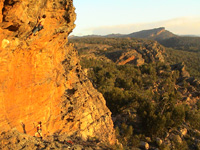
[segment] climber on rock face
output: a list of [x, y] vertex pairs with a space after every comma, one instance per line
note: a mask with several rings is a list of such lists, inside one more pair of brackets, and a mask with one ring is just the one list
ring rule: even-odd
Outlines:
[[47, 15], [43, 15], [40, 19], [40, 16], [37, 21], [37, 24], [33, 30], [31, 36], [33, 33], [34, 37], [38, 32], [44, 28], [44, 24], [46, 16]]
[[37, 132], [35, 134], [36, 138], [38, 134], [39, 136], [42, 140], [42, 122], [40, 122], [42, 121], [38, 122], [37, 128]]

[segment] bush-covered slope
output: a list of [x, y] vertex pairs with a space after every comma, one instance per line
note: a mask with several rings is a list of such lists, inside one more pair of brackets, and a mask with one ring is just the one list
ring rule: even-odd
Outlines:
[[[188, 72], [185, 69], [184, 63], [180, 63], [175, 65], [170, 65], [169, 63], [174, 64], [174, 62], [178, 62], [186, 57], [184, 52], [180, 55], [175, 51], [168, 49], [166, 50], [167, 54], [163, 51], [162, 55], [165, 55], [167, 61], [163, 62], [159, 61], [149, 62], [145, 60], [149, 57], [141, 57], [145, 59], [144, 64], [139, 66], [132, 64], [118, 65], [115, 63], [118, 57], [119, 49], [123, 51], [127, 49], [137, 50], [137, 48], [148, 43], [152, 43], [152, 41], [132, 39], [114, 39], [97, 38], [93, 39], [76, 39], [75, 46], [78, 48], [81, 59], [81, 64], [93, 84], [104, 96], [109, 107], [113, 114], [113, 119], [116, 130], [116, 134], [119, 140], [123, 145], [125, 149], [130, 149], [134, 147], [142, 147], [141, 143], [149, 144], [151, 149], [159, 148], [162, 149], [199, 149], [200, 125], [200, 82], [189, 76]], [[105, 57], [108, 52], [112, 52], [112, 56], [116, 59], [109, 59], [109, 57]], [[146, 44], [146, 51], [151, 51], [152, 46]]]
[[189, 51], [194, 51], [192, 52], [200, 51], [200, 37], [182, 37], [178, 36], [180, 37], [173, 37], [168, 39], [160, 40], [159, 41], [161, 44], [167, 47], [168, 47], [180, 50]]
[[200, 80], [200, 63], [199, 65], [200, 59], [200, 51], [196, 52], [190, 51], [178, 50], [170, 48], [166, 48], [167, 57], [165, 57], [165, 59], [168, 63], [173, 64], [177, 63], [184, 62], [186, 66], [186, 70], [190, 73], [191, 76], [196, 78]]

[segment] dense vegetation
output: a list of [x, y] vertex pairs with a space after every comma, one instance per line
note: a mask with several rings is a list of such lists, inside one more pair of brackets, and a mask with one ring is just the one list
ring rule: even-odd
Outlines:
[[[139, 49], [143, 46], [147, 47], [153, 43], [149, 40], [132, 38], [106, 38], [101, 37], [97, 38], [84, 38], [70, 39], [71, 42], [76, 43], [75, 45], [81, 57], [84, 54], [88, 54], [90, 50], [91, 51], [95, 51], [95, 55], [99, 56], [103, 54], [107, 54], [107, 56], [112, 55], [112, 60], [115, 60], [114, 57], [118, 53], [110, 53], [108, 52], [119, 50], [119, 49], [124, 50], [132, 48], [133, 49]], [[173, 47], [171, 48], [166, 48], [166, 54], [162, 54], [167, 57], [165, 57], [166, 62], [170, 64], [174, 64], [182, 62], [184, 62], [186, 66], [186, 70], [190, 73], [190, 75], [198, 79], [200, 79], [200, 64], [199, 66], [200, 58], [200, 45], [199, 38], [190, 37], [178, 37], [174, 38], [169, 38], [175, 43], [170, 46], [169, 42], [167, 47]], [[182, 43], [182, 45], [184, 45], [184, 43], [188, 45], [192, 44], [194, 49], [192, 49], [192, 45], [187, 49], [188, 46], [176, 46], [174, 44], [181, 45], [177, 43]], [[176, 43], [171, 39], [176, 39], [180, 41]], [[167, 44], [167, 39], [166, 42]]]
[[191, 51], [177, 50], [170, 48], [166, 48], [167, 55], [168, 56], [164, 59], [171, 64], [175, 64], [177, 63], [184, 62], [186, 66], [186, 70], [190, 73], [190, 75], [198, 79], [200, 79], [200, 63], [199, 65], [200, 59], [200, 51], [195, 52]]
[[168, 57], [166, 57], [166, 61], [172, 64], [183, 62], [186, 64], [187, 71], [191, 74], [190, 75], [196, 78], [200, 79], [200, 64], [199, 66], [200, 58], [200, 37], [174, 37], [172, 38], [171, 38], [159, 41], [162, 44], [167, 47], [166, 50]]
[[192, 52], [190, 51], [197, 52], [195, 51], [200, 51], [200, 37], [175, 37], [171, 38], [159, 41], [161, 44], [167, 47], [168, 47], [180, 50], [188, 51]]
[[[199, 77], [199, 68], [198, 63], [199, 57], [194, 54], [198, 53], [170, 49], [166, 49], [167, 54], [166, 59], [168, 63], [157, 62], [151, 63], [146, 63], [140, 66], [135, 66], [130, 64], [122, 65], [118, 65], [113, 62], [106, 59], [102, 59], [103, 54], [105, 53], [104, 48], [106, 48], [106, 53], [118, 49], [126, 49], [131, 47], [136, 49], [142, 45], [148, 47], [147, 43], [151, 43], [151, 41], [131, 39], [112, 39], [114, 38], [107, 39], [103, 38], [85, 39], [75, 39], [73, 41], [80, 54], [82, 67], [88, 70], [88, 76], [95, 88], [103, 94], [106, 100], [107, 105], [113, 114], [113, 118], [116, 130], [116, 134], [119, 140], [123, 145], [125, 149], [131, 149], [131, 147], [139, 147], [140, 141], [148, 141], [152, 148], [158, 147], [161, 149], [169, 149], [173, 147], [173, 149], [200, 149], [200, 144], [195, 144], [198, 138], [199, 140], [200, 134], [197, 134], [196, 130], [200, 130], [200, 100], [196, 97], [193, 104], [188, 103], [184, 98], [189, 94], [189, 90], [194, 87], [180, 76], [180, 72], [177, 70], [171, 70], [170, 63], [172, 64], [184, 61], [187, 66], [187, 69], [194, 73], [194, 76]], [[187, 128], [189, 132], [186, 136], [181, 138], [183, 142], [178, 142], [173, 138], [171, 139], [170, 137], [177, 134], [182, 128]], [[170, 139], [171, 145], [164, 143], [159, 145], [154, 141], [158, 137], [161, 139]], [[87, 51], [91, 51], [96, 57], [87, 57], [92, 54]], [[192, 91], [200, 91], [198, 89], [194, 90]]]
[[[176, 82], [179, 77], [179, 72], [170, 73], [170, 66], [163, 63], [151, 64], [147, 64], [140, 67], [136, 67], [129, 65], [119, 66], [112, 63], [107, 63], [99, 61], [92, 59], [88, 60], [83, 58], [82, 62], [82, 66], [86, 68], [92, 68], [89, 72], [89, 77], [93, 83], [96, 88], [103, 94], [107, 102], [107, 105], [110, 109], [114, 115], [121, 114], [125, 111], [129, 113], [127, 121], [118, 123], [115, 123], [119, 125], [116, 127], [118, 137], [123, 144], [129, 146], [136, 146], [135, 143], [139, 144], [138, 140], [147, 137], [155, 138], [157, 137], [164, 138], [169, 129], [181, 127], [183, 123], [188, 123], [192, 128], [200, 129], [200, 109], [194, 111], [190, 109], [189, 105], [185, 103], [178, 104], [181, 99], [181, 94], [176, 88]], [[178, 150], [181, 146], [185, 147], [190, 146], [190, 138], [188, 138], [188, 142], [181, 145], [176, 145]], [[135, 112], [140, 119], [141, 120], [137, 120], [134, 116]], [[140, 129], [136, 127], [139, 125]]]
[[[153, 42], [152, 41], [143, 39], [129, 38], [106, 38], [101, 37], [97, 38], [80, 38], [70, 39], [70, 42], [75, 43], [78, 45], [76, 45], [79, 52], [80, 50], [78, 44], [83, 44], [85, 44], [86, 47], [84, 48], [87, 53], [88, 49], [88, 48], [86, 44], [92, 44], [97, 48], [102, 45], [106, 45], [109, 46], [108, 51], [111, 50], [119, 49], [136, 48], [141, 47], [143, 45], [149, 46], [148, 45]], [[98, 50], [100, 49], [96, 49], [94, 50]], [[93, 48], [95, 48], [94, 46]], [[82, 50], [83, 52], [83, 49]]]

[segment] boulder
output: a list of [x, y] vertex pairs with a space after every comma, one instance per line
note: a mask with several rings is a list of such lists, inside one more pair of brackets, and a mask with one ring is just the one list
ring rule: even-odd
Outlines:
[[171, 65], [171, 69], [174, 70], [178, 70], [180, 72], [180, 76], [183, 78], [189, 78], [190, 76], [190, 74], [186, 71], [185, 66], [186, 65], [182, 62], [183, 63], [174, 64], [176, 65]]
[[182, 137], [186, 135], [187, 133], [187, 129], [185, 128], [181, 129], [180, 128], [180, 133]]
[[166, 147], [166, 150], [170, 149], [169, 150], [170, 150], [171, 146], [172, 147], [171, 141], [168, 139], [167, 139], [163, 141], [163, 143]]
[[140, 147], [146, 150], [150, 149], [149, 148], [149, 144], [147, 142], [141, 141], [140, 143]]
[[149, 137], [147, 137], [145, 138], [147, 142], [151, 142], [151, 138]]
[[156, 140], [156, 144], [159, 146], [161, 146], [163, 142], [160, 138], [157, 137]]
[[195, 128], [194, 132], [196, 135], [196, 136], [200, 137], [200, 131], [196, 129]]
[[3, 39], [2, 42], [1, 46], [3, 49], [7, 47], [9, 45], [10, 41], [6, 39]]
[[143, 60], [142, 55], [135, 50], [131, 50], [123, 52], [116, 62], [116, 63], [120, 65], [124, 65], [128, 63], [131, 64], [133, 64], [139, 66], [144, 64], [144, 58]]
[[74, 145], [73, 148], [73, 150], [82, 150], [83, 148], [83, 146], [81, 145]]
[[181, 138], [179, 135], [173, 135], [172, 140], [173, 141], [176, 143], [177, 143], [181, 144], [182, 143], [182, 139]]

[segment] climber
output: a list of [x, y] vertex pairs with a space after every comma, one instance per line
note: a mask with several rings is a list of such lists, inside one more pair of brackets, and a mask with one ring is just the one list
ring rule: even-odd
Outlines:
[[25, 135], [26, 133], [25, 124], [22, 122], [21, 123], [22, 127], [24, 132]]
[[38, 122], [37, 128], [37, 132], [35, 134], [36, 138], [38, 134], [39, 136], [42, 140], [42, 122], [40, 122], [42, 121]]
[[46, 16], [47, 15], [43, 15], [42, 18], [38, 17], [36, 26], [35, 27], [32, 31], [31, 36], [33, 33], [34, 37], [38, 32], [44, 28], [44, 24]]

